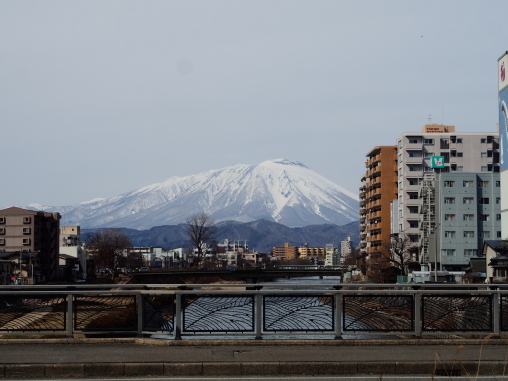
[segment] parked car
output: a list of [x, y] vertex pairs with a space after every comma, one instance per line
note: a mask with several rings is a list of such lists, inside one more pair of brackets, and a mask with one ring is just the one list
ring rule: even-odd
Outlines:
[[141, 267], [139, 270], [139, 272], [148, 272], [150, 271], [149, 267]]

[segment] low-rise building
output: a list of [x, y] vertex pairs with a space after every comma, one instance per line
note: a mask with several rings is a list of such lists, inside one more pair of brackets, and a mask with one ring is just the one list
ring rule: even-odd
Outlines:
[[7, 252], [37, 253], [37, 257], [39, 272], [33, 279], [39, 283], [54, 282], [58, 281], [59, 259], [59, 237], [60, 219], [61, 217], [59, 213], [48, 213], [41, 211], [33, 211], [15, 207], [11, 207], [6, 209], [0, 210], [0, 252]]

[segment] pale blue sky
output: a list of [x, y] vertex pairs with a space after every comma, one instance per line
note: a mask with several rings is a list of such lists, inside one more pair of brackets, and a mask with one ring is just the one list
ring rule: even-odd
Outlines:
[[98, 197], [110, 197], [175, 176], [183, 176], [240, 163], [253, 164], [280, 157], [298, 161], [356, 194], [364, 171], [365, 154], [375, 145], [394, 145], [400, 133], [420, 130], [431, 114], [433, 123], [455, 124], [457, 131], [496, 131], [497, 117], [497, 60], [508, 48], [507, 0], [476, 1], [342, 0], [168, 1], [79, 1], [1, 0], [0, 5], [0, 146], [2, 182], [0, 189], [0, 208], [34, 202], [53, 206], [73, 204]]

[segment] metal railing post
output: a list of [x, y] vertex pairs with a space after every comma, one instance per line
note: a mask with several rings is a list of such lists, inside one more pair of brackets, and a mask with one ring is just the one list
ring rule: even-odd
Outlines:
[[414, 298], [413, 296], [414, 306], [414, 334], [415, 338], [421, 338], [422, 330], [421, 311], [422, 311], [421, 307], [422, 299], [421, 294], [419, 291], [415, 291]]
[[73, 295], [69, 293], [68, 295], [67, 293], [67, 319], [66, 323], [67, 333], [67, 338], [73, 338], [73, 322], [74, 318], [73, 313]]
[[137, 324], [137, 334], [138, 336], [142, 336], [143, 328], [144, 306], [144, 295], [138, 292], [137, 297], [137, 315], [138, 319]]
[[500, 327], [501, 307], [500, 296], [500, 292], [496, 291], [493, 294], [493, 305], [492, 309], [493, 321], [493, 333], [497, 336], [495, 337], [500, 338]]
[[182, 295], [178, 293], [175, 296], [175, 303], [176, 301], [175, 312], [174, 320], [175, 328], [175, 340], [181, 340], [182, 315]]
[[335, 339], [342, 339], [342, 316], [343, 304], [342, 306], [343, 300], [342, 295], [340, 292], [335, 294], [335, 312], [334, 310], [335, 316], [334, 315], [335, 325]]
[[262, 338], [262, 322], [263, 318], [262, 313], [262, 307], [263, 297], [264, 296], [259, 293], [258, 292], [255, 296], [255, 315], [254, 319], [255, 327], [255, 339], [257, 340], [261, 340]]

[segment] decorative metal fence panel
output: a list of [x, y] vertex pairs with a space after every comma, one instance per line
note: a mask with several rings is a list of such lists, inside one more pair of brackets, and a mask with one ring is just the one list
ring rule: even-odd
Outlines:
[[500, 300], [500, 327], [502, 331], [508, 331], [508, 294], [507, 296], [501, 295]]
[[334, 312], [335, 304], [333, 295], [319, 294], [307, 294], [289, 295], [265, 295], [263, 299], [263, 328], [265, 332], [330, 332], [334, 330]]
[[212, 333], [233, 332], [242, 333], [254, 331], [254, 297], [249, 295], [183, 295], [182, 300], [183, 324], [182, 333], [198, 333], [205, 332]]
[[342, 326], [344, 332], [405, 332], [414, 330], [414, 297], [411, 295], [355, 295], [343, 295], [343, 322]]
[[166, 332], [171, 333], [174, 329], [175, 305], [175, 295], [145, 295], [143, 297], [143, 331], [160, 332]]
[[18, 294], [10, 296], [0, 296], [0, 331], [61, 331], [66, 329], [66, 321], [67, 301], [65, 296], [59, 295], [51, 295]]
[[74, 329], [78, 331], [137, 331], [137, 310], [136, 295], [103, 295], [99, 294], [97, 295], [75, 296], [74, 301]]
[[492, 295], [463, 295], [465, 294], [449, 295], [422, 295], [422, 331], [464, 332], [473, 331], [487, 332], [492, 331], [493, 327], [492, 300]]
[[68, 338], [77, 333], [94, 334], [158, 334], [171, 335], [174, 339], [195, 335], [249, 335], [258, 338], [271, 335], [317, 335], [328, 334], [335, 338], [347, 335], [391, 335], [436, 336], [451, 332], [460, 335], [508, 334], [508, 286], [491, 289], [483, 285], [476, 288], [465, 284], [462, 291], [457, 284], [452, 288], [427, 286], [423, 289], [403, 288], [382, 289], [378, 286], [350, 286], [339, 289], [332, 285], [326, 289], [285, 289], [219, 290], [202, 290], [203, 285], [196, 285], [195, 291], [190, 288], [158, 291], [146, 285], [137, 286], [137, 290], [113, 290], [104, 287], [91, 290], [77, 286], [59, 291], [57, 286], [51, 286], [51, 291], [36, 287], [32, 293], [27, 289], [0, 291], [0, 334], [40, 333], [45, 335], [66, 333]]

